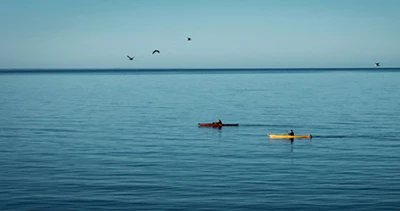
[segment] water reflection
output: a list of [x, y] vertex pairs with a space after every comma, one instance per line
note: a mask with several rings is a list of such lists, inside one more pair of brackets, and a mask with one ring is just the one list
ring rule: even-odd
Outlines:
[[292, 138], [289, 140], [291, 144], [291, 152], [293, 152], [293, 145], [294, 139]]
[[[290, 152], [294, 152], [294, 138], [284, 139], [273, 139], [269, 138], [268, 141], [271, 142], [286, 142], [290, 143]], [[304, 141], [304, 140], [312, 142], [310, 141], [313, 139], [303, 139], [300, 141]], [[298, 139], [297, 141], [299, 141]]]

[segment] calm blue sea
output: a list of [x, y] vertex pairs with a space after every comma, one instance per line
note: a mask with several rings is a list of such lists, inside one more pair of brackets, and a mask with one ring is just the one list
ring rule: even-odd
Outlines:
[[[400, 210], [400, 69], [377, 69], [306, 70], [212, 70], [120, 71], [116, 70], [88, 71], [66, 71], [54, 73], [44, 71], [22, 72], [3, 72], [0, 76], [0, 211], [47, 210], [293, 210]], [[312, 134], [314, 139], [270, 140], [266, 134], [282, 134], [291, 129], [297, 134]], [[199, 128], [196, 123], [215, 121], [219, 119], [226, 123], [239, 123], [239, 127]]]

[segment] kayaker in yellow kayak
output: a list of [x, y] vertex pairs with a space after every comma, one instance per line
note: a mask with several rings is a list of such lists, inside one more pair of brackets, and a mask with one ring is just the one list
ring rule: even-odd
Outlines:
[[287, 133], [289, 134], [287, 135], [294, 136], [294, 134], [293, 130], [290, 130], [291, 131]]

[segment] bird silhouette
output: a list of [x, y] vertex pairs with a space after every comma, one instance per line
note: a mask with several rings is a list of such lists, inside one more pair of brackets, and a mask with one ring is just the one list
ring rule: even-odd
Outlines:
[[160, 53], [160, 51], [158, 50], [154, 50], [152, 53], [152, 54], [156, 53]]
[[376, 66], [380, 66], [380, 62], [376, 62], [375, 65]]
[[128, 60], [133, 60], [134, 58], [135, 57], [131, 57], [128, 55], [126, 56], [130, 59]]
[[191, 41], [191, 38], [189, 37], [187, 37], [187, 41]]

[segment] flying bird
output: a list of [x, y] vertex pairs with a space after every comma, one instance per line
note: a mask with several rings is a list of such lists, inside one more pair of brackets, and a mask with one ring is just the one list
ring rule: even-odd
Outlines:
[[156, 53], [160, 53], [160, 51], [158, 50], [154, 50], [152, 53], [152, 54]]
[[134, 58], [135, 57], [131, 57], [128, 55], [126, 56], [130, 59], [128, 60], [133, 60]]
[[187, 41], [191, 41], [191, 38], [189, 37], [187, 37]]
[[376, 66], [380, 66], [380, 62], [376, 62], [375, 65]]

